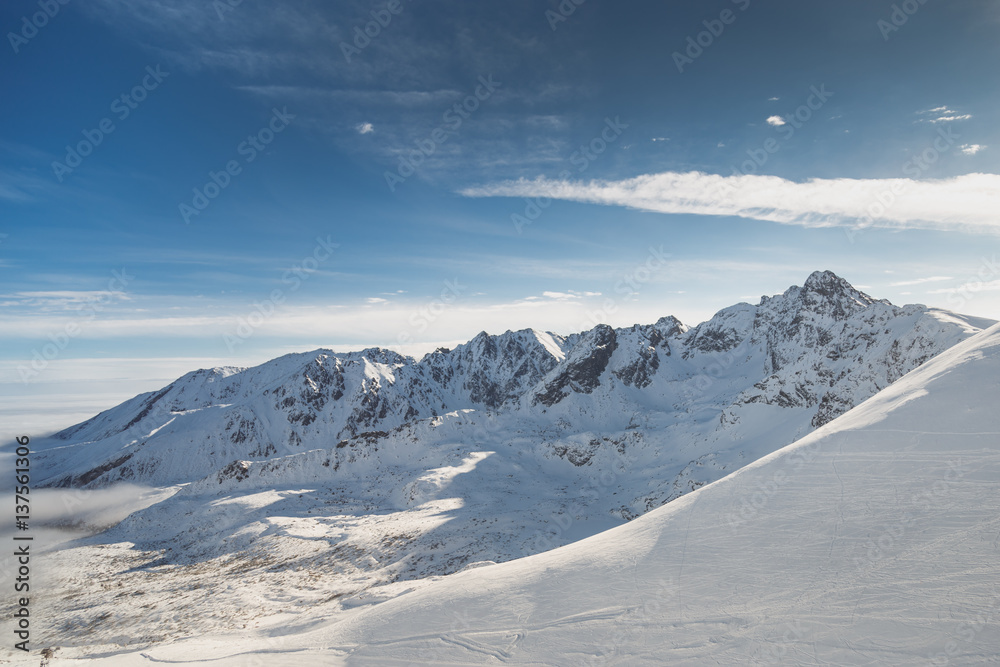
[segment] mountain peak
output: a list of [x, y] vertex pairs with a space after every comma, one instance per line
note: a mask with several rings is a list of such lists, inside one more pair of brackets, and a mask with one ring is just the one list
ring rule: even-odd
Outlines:
[[[566, 337], [532, 328], [491, 336], [484, 331], [467, 343], [425, 355], [421, 361], [379, 347], [340, 354], [327, 349], [287, 355], [250, 369], [219, 368], [191, 373], [161, 390], [139, 396], [63, 432], [58, 439], [92, 443], [71, 460], [52, 458], [46, 478], [51, 484], [105, 485], [126, 480], [172, 484], [186, 482], [212, 465], [283, 456], [326, 445], [330, 440], [370, 432], [385, 433], [457, 410], [502, 411], [520, 419], [551, 421], [542, 411], [568, 399], [558, 410], [596, 425], [605, 415], [649, 411], [652, 406], [681, 404], [678, 397], [711, 393], [736, 419], [742, 406], [757, 403], [803, 409], [804, 424], [817, 427], [973, 331], [959, 320], [927, 317], [922, 307], [897, 308], [863, 294], [831, 271], [810, 274], [803, 287], [795, 286], [754, 306], [743, 302], [720, 311], [712, 319], [689, 330], [674, 317], [663, 317], [654, 324], [615, 330], [605, 323]], [[120, 449], [135, 444], [126, 461]]]
[[813, 272], [807, 279], [803, 287], [807, 290], [824, 294], [835, 292], [841, 292], [856, 291], [851, 284], [831, 271], [825, 270]]
[[689, 328], [673, 315], [661, 317], [653, 326], [660, 331], [664, 336], [669, 337], [677, 336], [687, 332]]
[[815, 271], [807, 279], [802, 288], [793, 288], [786, 292], [785, 296], [794, 295], [794, 299], [803, 301], [809, 309], [819, 312], [827, 312], [842, 317], [876, 303], [883, 303], [891, 306], [888, 301], [876, 299], [860, 291], [844, 279], [830, 271]]

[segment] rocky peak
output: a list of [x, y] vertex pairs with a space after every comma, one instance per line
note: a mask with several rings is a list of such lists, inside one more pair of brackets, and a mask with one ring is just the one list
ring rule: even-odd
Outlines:
[[600, 377], [604, 372], [618, 344], [617, 332], [606, 324], [599, 324], [594, 329], [585, 333], [560, 365], [551, 372], [535, 395], [534, 403], [549, 406], [559, 402], [572, 392], [591, 394], [600, 384]]
[[841, 293], [854, 291], [854, 288], [847, 281], [828, 270], [813, 272], [806, 280], [804, 284], [804, 289], [824, 294]]
[[755, 321], [761, 308], [742, 303], [726, 308], [720, 311], [708, 321], [702, 323], [686, 332], [684, 358], [689, 358], [695, 351], [705, 353], [720, 353], [734, 349], [751, 334], [755, 327]]
[[494, 338], [485, 331], [482, 331], [464, 346], [458, 346], [484, 356], [492, 358], [496, 356], [497, 348]]
[[780, 295], [762, 299], [754, 315], [752, 342], [766, 344], [772, 372], [811, 349], [827, 345], [848, 320], [878, 304], [884, 307], [894, 308], [888, 301], [877, 300], [858, 290], [845, 280], [830, 271], [817, 271], [810, 275], [802, 287], [793, 286]]
[[[685, 419], [692, 400], [723, 407], [719, 429], [736, 428], [757, 403], [804, 413], [804, 428], [824, 424], [971, 332], [966, 326], [930, 316], [922, 306], [899, 308], [867, 296], [830, 271], [812, 273], [801, 287], [793, 287], [754, 306], [743, 302], [720, 311], [710, 320], [690, 329], [671, 316], [650, 324], [617, 329], [604, 325], [567, 336], [529, 329], [492, 336], [483, 332], [467, 343], [427, 354], [421, 361], [379, 348], [340, 354], [326, 349], [287, 355], [250, 369], [222, 368], [192, 372], [162, 390], [138, 396], [58, 435], [62, 439], [89, 443], [73, 461], [50, 461], [50, 483], [72, 482], [94, 486], [126, 480], [172, 484], [188, 480], [210, 466], [291, 454], [368, 432], [385, 432], [453, 411], [515, 413], [529, 422], [557, 405], [569, 425], [587, 422], [590, 428], [625, 411], [643, 414], [663, 408], [672, 420]], [[127, 463], [120, 450], [132, 446]]]
[[[347, 355], [336, 355], [353, 358], [362, 359], [366, 359], [370, 362], [392, 366], [412, 363], [413, 359], [388, 349], [374, 347], [365, 349], [355, 353], [350, 353]], [[335, 353], [325, 351], [332, 357]]]
[[680, 336], [688, 331], [688, 327], [682, 323], [674, 316], [666, 316], [661, 318], [652, 326], [665, 338], [672, 338]]
[[[562, 338], [549, 334], [542, 334], [531, 329], [516, 331], [509, 330], [497, 336], [482, 332], [469, 341], [448, 352], [436, 352], [425, 356], [420, 365], [427, 368], [434, 381], [449, 388], [457, 396], [465, 397], [473, 405], [497, 408], [506, 403], [517, 399], [556, 366], [561, 356]], [[543, 338], [548, 342], [548, 346], [542, 342]]]
[[818, 271], [811, 274], [801, 288], [791, 288], [782, 295], [797, 304], [800, 308], [809, 310], [818, 314], [831, 316], [837, 319], [843, 319], [878, 302], [889, 304], [888, 301], [878, 300], [854, 288], [849, 282], [829, 271]]

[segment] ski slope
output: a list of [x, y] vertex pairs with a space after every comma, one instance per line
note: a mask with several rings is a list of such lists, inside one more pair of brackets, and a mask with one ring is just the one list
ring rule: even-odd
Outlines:
[[1000, 329], [999, 324], [945, 352], [854, 409], [793, 444], [627, 524], [558, 549], [498, 565], [487, 565], [400, 589], [397, 596], [333, 622], [316, 617], [286, 634], [277, 630], [196, 638], [115, 656], [111, 650], [92, 664], [323, 665], [460, 665], [951, 664], [997, 664], [1000, 646]]

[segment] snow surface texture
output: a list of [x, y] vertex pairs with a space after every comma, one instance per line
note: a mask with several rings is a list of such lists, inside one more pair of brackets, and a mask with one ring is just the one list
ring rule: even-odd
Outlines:
[[820, 664], [824, 665], [995, 664], [1000, 650], [1000, 418], [996, 409], [1000, 388], [1000, 328], [999, 324], [948, 351], [843, 416], [802, 439], [722, 479], [631, 522], [566, 547], [503, 564], [478, 567], [422, 585], [342, 619], [329, 621], [318, 611], [289, 633], [252, 632], [188, 640], [97, 660], [100, 664], [125, 665], [176, 663], [219, 665], [499, 665]]
[[[779, 423], [780, 433], [768, 433], [769, 452], [822, 425], [991, 322], [915, 306], [897, 307], [861, 293], [830, 272], [817, 272], [779, 296], [726, 308], [709, 321], [690, 330], [672, 317], [617, 331], [605, 325], [568, 337], [528, 330], [493, 336], [484, 333], [452, 351], [440, 350], [418, 361], [379, 348], [341, 355], [325, 350], [286, 356], [252, 369], [219, 368], [192, 372], [158, 392], [141, 395], [55, 436], [54, 447], [38, 455], [45, 485], [96, 488], [122, 481], [160, 486], [192, 482], [220, 469], [238, 477], [239, 461], [269, 461], [317, 449], [328, 450], [333, 466], [369, 457], [382, 443], [410, 439], [461, 415], [461, 433], [429, 439], [504, 440], [515, 434], [549, 443], [545, 457], [555, 456], [580, 468], [604, 462], [610, 450], [653, 437], [657, 462], [667, 453], [675, 470], [657, 470], [659, 485], [643, 497], [625, 499], [618, 513], [627, 520], [720, 476], [723, 463], [698, 457], [736, 449]], [[729, 455], [746, 464], [758, 456], [736, 451]]]
[[464, 569], [521, 558], [585, 538], [652, 510], [798, 439], [882, 389], [933, 356], [974, 334], [990, 322], [914, 306], [896, 307], [865, 295], [831, 273], [823, 272], [756, 306], [741, 304], [690, 330], [672, 318], [619, 330], [604, 326], [566, 337], [532, 331], [480, 336], [452, 351], [437, 351], [418, 362], [381, 349], [342, 355], [326, 351], [283, 357], [256, 368], [196, 371], [160, 391], [138, 397], [60, 434], [35, 457], [36, 477], [76, 495], [123, 480], [175, 491], [103, 534], [44, 555], [48, 578], [39, 601], [49, 612], [33, 625], [35, 641], [63, 646], [62, 655], [110, 653], [171, 642], [196, 633], [293, 634], [318, 622], [352, 617], [361, 610]]

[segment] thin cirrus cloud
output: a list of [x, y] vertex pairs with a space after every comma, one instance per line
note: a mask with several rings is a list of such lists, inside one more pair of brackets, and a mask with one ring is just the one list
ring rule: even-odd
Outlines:
[[973, 118], [970, 114], [952, 114], [950, 115], [946, 115], [931, 119], [927, 122], [934, 123], [950, 122], [966, 120]]
[[[404, 303], [386, 303], [375, 309], [365, 303], [342, 306], [281, 306], [280, 315], [263, 319], [245, 342], [249, 344], [254, 338], [289, 341], [288, 331], [296, 331], [296, 338], [326, 341], [323, 346], [342, 348], [345, 343], [363, 341], [363, 346], [396, 346], [405, 334], [413, 341], [469, 340], [482, 330], [499, 333], [507, 329], [536, 328], [570, 333], [591, 328], [598, 322], [589, 322], [589, 299], [529, 298], [490, 301], [470, 300], [440, 305], [429, 316], [431, 301], [414, 300]], [[245, 320], [250, 311], [230, 311], [211, 315], [147, 316], [137, 313], [103, 313], [95, 319], [77, 323], [79, 332], [66, 356], [75, 357], [74, 348], [83, 340], [125, 340], [139, 336], [161, 339], [201, 339], [215, 342], [213, 349], [223, 354], [223, 336], [235, 336], [241, 320]], [[73, 318], [35, 313], [6, 320], [0, 339], [47, 339], [48, 333], [64, 331]], [[636, 321], [653, 321], [664, 314], [655, 305], [623, 303], [617, 314], [608, 323], [620, 327]], [[19, 342], [10, 346], [15, 362], [23, 364], [30, 360], [34, 343], [25, 343], [18, 349]], [[245, 350], [239, 346], [234, 352], [241, 354]]]
[[466, 188], [459, 193], [469, 197], [543, 197], [560, 200], [618, 206], [669, 214], [729, 216], [808, 227], [867, 226], [901, 229], [927, 229], [990, 232], [1000, 231], [1000, 217], [997, 204], [1000, 199], [1000, 175], [977, 173], [936, 180], [890, 179], [813, 179], [797, 182], [774, 176], [736, 175], [725, 176], [694, 171], [652, 174], [619, 181], [563, 181], [540, 178], [533, 180], [522, 179]]
[[304, 102], [326, 103], [333, 102], [340, 104], [346, 103], [382, 107], [407, 107], [445, 105], [460, 95], [459, 91], [452, 89], [414, 90], [374, 90], [355, 88], [329, 88], [302, 86], [265, 85], [243, 85], [235, 89], [272, 100], [284, 100], [293, 99]]
[[953, 278], [949, 276], [931, 276], [933, 277], [921, 278], [912, 280], [889, 283], [891, 287], [910, 286], [934, 282], [938, 282], [952, 280]]
[[98, 308], [103, 308], [105, 304], [117, 301], [127, 301], [131, 299], [127, 293], [120, 291], [110, 291], [51, 290], [47, 291], [28, 291], [9, 294], [0, 294], [0, 307], [32, 307], [46, 309], [71, 309], [79, 311], [91, 305], [91, 310]]
[[937, 289], [929, 291], [928, 294], [940, 294], [965, 293], [974, 293], [984, 291], [1000, 291], [1000, 279], [986, 282], [977, 281], [964, 284], [958, 287]]
[[946, 106], [940, 106], [938, 107], [918, 112], [918, 115], [925, 116], [919, 120], [923, 122], [935, 124], [960, 121], [968, 120], [972, 118], [972, 114], [960, 114]]
[[543, 296], [550, 299], [562, 300], [577, 299], [588, 297], [600, 296], [601, 292], [580, 292], [576, 291], [564, 292], [544, 291]]

